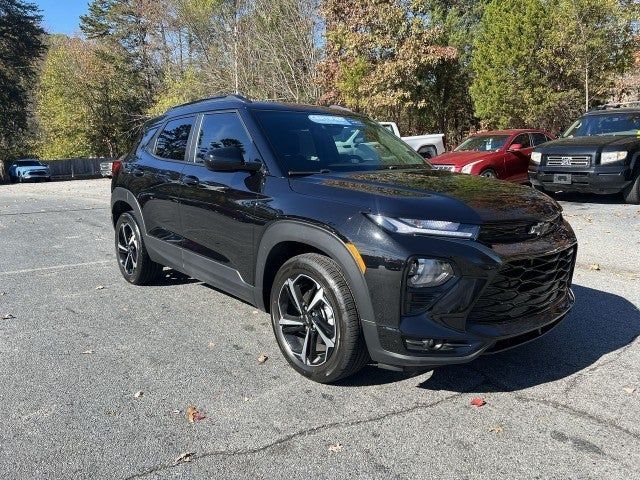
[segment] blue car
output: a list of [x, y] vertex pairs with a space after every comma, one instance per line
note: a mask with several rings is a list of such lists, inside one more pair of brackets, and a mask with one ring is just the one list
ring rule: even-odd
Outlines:
[[31, 180], [36, 181], [51, 181], [51, 176], [50, 167], [34, 159], [25, 159], [23, 160], [17, 160], [9, 169], [9, 175], [12, 182], [20, 182], [20, 183]]

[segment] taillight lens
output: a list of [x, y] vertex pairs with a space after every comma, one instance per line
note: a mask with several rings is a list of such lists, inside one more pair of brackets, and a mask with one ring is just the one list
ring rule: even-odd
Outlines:
[[112, 175], [115, 176], [120, 170], [122, 166], [122, 162], [120, 160], [116, 160], [112, 162], [112, 166], [111, 171], [112, 169]]

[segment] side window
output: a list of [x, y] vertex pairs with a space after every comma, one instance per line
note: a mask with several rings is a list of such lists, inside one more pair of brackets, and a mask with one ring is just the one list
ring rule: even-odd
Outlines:
[[511, 145], [517, 144], [521, 144], [523, 146], [520, 148], [525, 149], [531, 147], [531, 143], [530, 141], [529, 134], [525, 133], [526, 134], [521, 134], [516, 137], [511, 143]]
[[152, 128], [144, 132], [144, 133], [139, 143], [138, 142], [137, 151], [139, 151], [145, 149], [149, 146], [149, 143], [157, 131], [157, 128]]
[[156, 156], [172, 160], [184, 160], [185, 158], [189, 135], [195, 118], [191, 117], [189, 118], [182, 118], [170, 121], [166, 124], [157, 139], [154, 152]]
[[544, 143], [551, 140], [551, 139], [544, 134], [535, 132], [531, 134], [533, 146], [537, 146]]
[[238, 147], [242, 152], [246, 161], [252, 161], [259, 158], [252, 141], [249, 136], [242, 122], [236, 113], [230, 112], [220, 113], [206, 114], [203, 119], [202, 126], [198, 135], [196, 150], [196, 163], [203, 163], [207, 153], [218, 148], [233, 147]]

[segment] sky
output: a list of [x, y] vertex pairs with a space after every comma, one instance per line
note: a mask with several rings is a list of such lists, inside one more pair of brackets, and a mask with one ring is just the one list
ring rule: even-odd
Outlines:
[[43, 16], [43, 26], [48, 33], [60, 33], [71, 34], [79, 32], [79, 17], [87, 12], [88, 0], [29, 0], [39, 7]]

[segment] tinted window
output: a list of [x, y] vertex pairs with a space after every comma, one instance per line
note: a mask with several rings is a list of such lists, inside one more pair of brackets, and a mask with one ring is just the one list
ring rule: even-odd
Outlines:
[[163, 129], [157, 139], [154, 154], [162, 158], [177, 160], [184, 160], [186, 152], [189, 135], [193, 124], [193, 118], [183, 118], [174, 120], [168, 122]]
[[574, 123], [563, 135], [563, 137], [573, 137], [597, 135], [619, 135], [623, 136], [638, 135], [640, 132], [640, 112], [612, 112], [610, 113], [589, 115], [581, 118]]
[[17, 161], [16, 164], [18, 166], [42, 166], [42, 165], [39, 161], [33, 160], [19, 160], [21, 161]]
[[470, 137], [460, 144], [455, 150], [458, 151], [497, 151], [503, 148], [508, 138], [507, 135], [479, 135]]
[[532, 140], [533, 142], [533, 146], [537, 146], [551, 140], [551, 139], [544, 134], [542, 133], [531, 133]]
[[198, 137], [196, 149], [196, 163], [202, 163], [205, 156], [208, 152], [219, 148], [234, 147], [238, 147], [242, 152], [246, 161], [253, 161], [258, 159], [258, 156], [251, 140], [242, 122], [236, 113], [227, 113], [209, 114], [204, 116], [201, 128]]
[[511, 145], [520, 144], [523, 149], [531, 147], [531, 143], [530, 141], [529, 134], [525, 133], [526, 134], [521, 134], [516, 137], [511, 143]]
[[407, 166], [430, 168], [429, 164], [407, 145], [387, 129], [372, 121], [362, 117], [347, 114], [337, 115], [329, 113], [313, 113], [288, 111], [257, 111], [256, 115], [276, 155], [283, 170], [301, 172], [327, 169], [333, 171], [362, 171]]
[[151, 128], [143, 133], [142, 137], [138, 144], [138, 150], [144, 149], [148, 146], [150, 141], [153, 137], [157, 131], [157, 128]]

